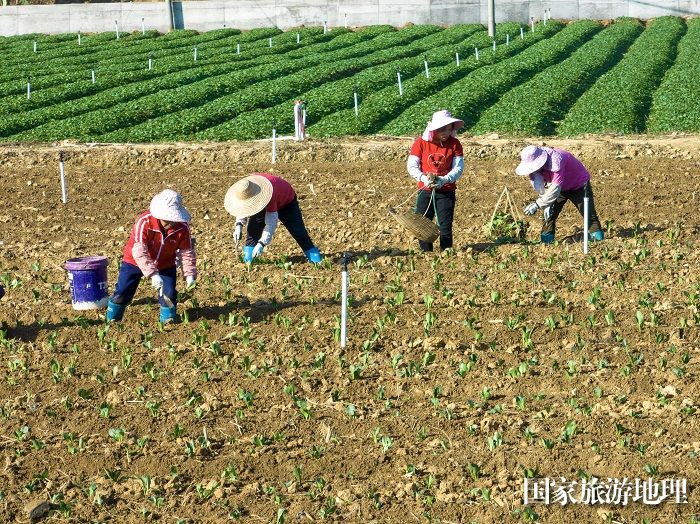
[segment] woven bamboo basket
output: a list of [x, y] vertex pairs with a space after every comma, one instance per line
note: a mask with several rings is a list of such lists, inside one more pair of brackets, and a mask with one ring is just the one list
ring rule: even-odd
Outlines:
[[426, 217], [411, 211], [400, 211], [393, 208], [389, 208], [389, 214], [407, 231], [419, 240], [429, 243], [435, 242], [440, 234], [438, 226]]

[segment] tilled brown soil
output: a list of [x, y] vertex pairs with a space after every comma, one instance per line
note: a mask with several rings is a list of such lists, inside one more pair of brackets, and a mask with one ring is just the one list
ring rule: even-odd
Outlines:
[[[0, 303], [2, 363], [0, 389], [0, 520], [28, 522], [26, 502], [49, 500], [51, 519], [64, 522], [299, 522], [323, 520], [350, 522], [689, 522], [700, 513], [698, 455], [699, 284], [697, 266], [699, 178], [698, 138], [623, 139], [600, 137], [557, 143], [579, 154], [591, 171], [597, 206], [608, 237], [584, 256], [574, 238], [582, 222], [571, 205], [561, 215], [557, 245], [493, 245], [482, 231], [505, 184], [520, 206], [530, 200], [529, 185], [512, 174], [522, 143], [493, 138], [481, 141], [465, 140], [466, 171], [459, 185], [454, 254], [424, 256], [388, 215], [387, 208], [405, 201], [414, 191], [404, 168], [408, 139], [280, 143], [279, 161], [272, 170], [296, 186], [307, 226], [329, 261], [321, 268], [310, 267], [286, 231], [280, 230], [261, 263], [247, 270], [233, 249], [233, 219], [223, 211], [223, 195], [232, 182], [250, 172], [269, 169], [269, 143], [147, 146], [6, 146], [0, 153], [0, 276], [8, 292]], [[182, 323], [163, 328], [157, 323], [158, 305], [147, 281], [143, 283], [122, 324], [105, 327], [100, 313], [72, 311], [63, 264], [71, 256], [108, 255], [110, 284], [114, 286], [121, 251], [137, 214], [146, 208], [152, 195], [168, 185], [180, 190], [192, 214], [201, 274], [195, 291], [181, 295]], [[524, 476], [542, 477], [687, 478], [687, 503], [608, 505], [523, 504]], [[339, 254], [352, 251], [349, 344], [343, 351], [337, 342], [340, 280]], [[60, 204], [58, 150], [65, 150], [69, 203]], [[538, 238], [539, 218], [531, 218], [530, 239]]]

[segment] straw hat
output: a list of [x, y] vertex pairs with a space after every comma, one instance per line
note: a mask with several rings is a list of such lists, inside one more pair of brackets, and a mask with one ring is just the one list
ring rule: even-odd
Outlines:
[[243, 179], [239, 180], [230, 187], [225, 195], [224, 206], [227, 212], [232, 215], [238, 217], [249, 217], [263, 210], [271, 200], [273, 191], [272, 184], [268, 179], [261, 175], [257, 174], [252, 174]]
[[440, 231], [436, 224], [426, 217], [411, 211], [407, 212], [399, 212], [390, 207], [389, 213], [401, 226], [419, 240], [429, 243], [433, 243], [440, 235]]
[[191, 215], [186, 209], [183, 204], [181, 195], [177, 192], [171, 189], [165, 189], [152, 198], [149, 208], [151, 215], [158, 219], [170, 222], [180, 222], [189, 223], [191, 219]]

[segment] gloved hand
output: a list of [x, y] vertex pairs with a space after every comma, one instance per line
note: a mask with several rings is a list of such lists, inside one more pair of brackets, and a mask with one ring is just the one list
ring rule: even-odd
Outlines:
[[430, 187], [433, 183], [435, 178], [433, 175], [427, 174], [422, 174], [420, 178], [420, 182], [422, 182], [426, 187]]
[[435, 177], [432, 184], [430, 185], [431, 189], [440, 189], [445, 183], [445, 182], [444, 178], [440, 177]]
[[265, 246], [262, 242], [258, 242], [254, 248], [252, 254], [253, 258], [257, 258], [258, 257], [262, 254], [265, 247]]
[[524, 212], [525, 215], [533, 215], [540, 209], [537, 203], [533, 202], [525, 207]]
[[233, 238], [236, 244], [238, 244], [242, 237], [243, 224], [237, 223], [234, 229]]
[[157, 273], [155, 273], [155, 274], [151, 276], [151, 281], [153, 289], [154, 288], [160, 292], [164, 286], [164, 282], [161, 276]]
[[544, 220], [547, 221], [550, 219], [553, 213], [553, 205], [549, 205], [551, 206], [546, 207], [543, 211]]
[[189, 287], [195, 284], [196, 280], [196, 277], [191, 275], [185, 277], [186, 286]]

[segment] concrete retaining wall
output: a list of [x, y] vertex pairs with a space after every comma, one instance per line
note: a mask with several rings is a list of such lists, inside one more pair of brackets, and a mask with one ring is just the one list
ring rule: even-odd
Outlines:
[[[284, 29], [305, 25], [322, 25], [326, 20], [330, 27], [347, 25], [356, 26], [379, 24], [433, 23], [446, 25], [471, 22], [486, 23], [486, 0], [224, 0], [173, 2], [173, 22], [175, 27], [204, 31], [224, 27], [244, 29], [275, 26]], [[142, 19], [146, 28], [166, 32], [169, 28], [166, 2], [148, 3], [123, 2], [107, 4], [74, 4], [0, 7], [0, 35], [6, 36], [30, 33], [100, 32], [115, 31], [115, 21], [121, 31], [136, 31], [141, 29]], [[669, 14], [684, 16], [700, 14], [700, 0], [588, 0], [506, 1], [496, 0], [496, 21], [528, 21], [530, 16], [541, 20], [545, 9], [551, 8], [552, 18], [577, 19], [581, 18], [600, 19], [628, 16], [645, 19]]]

